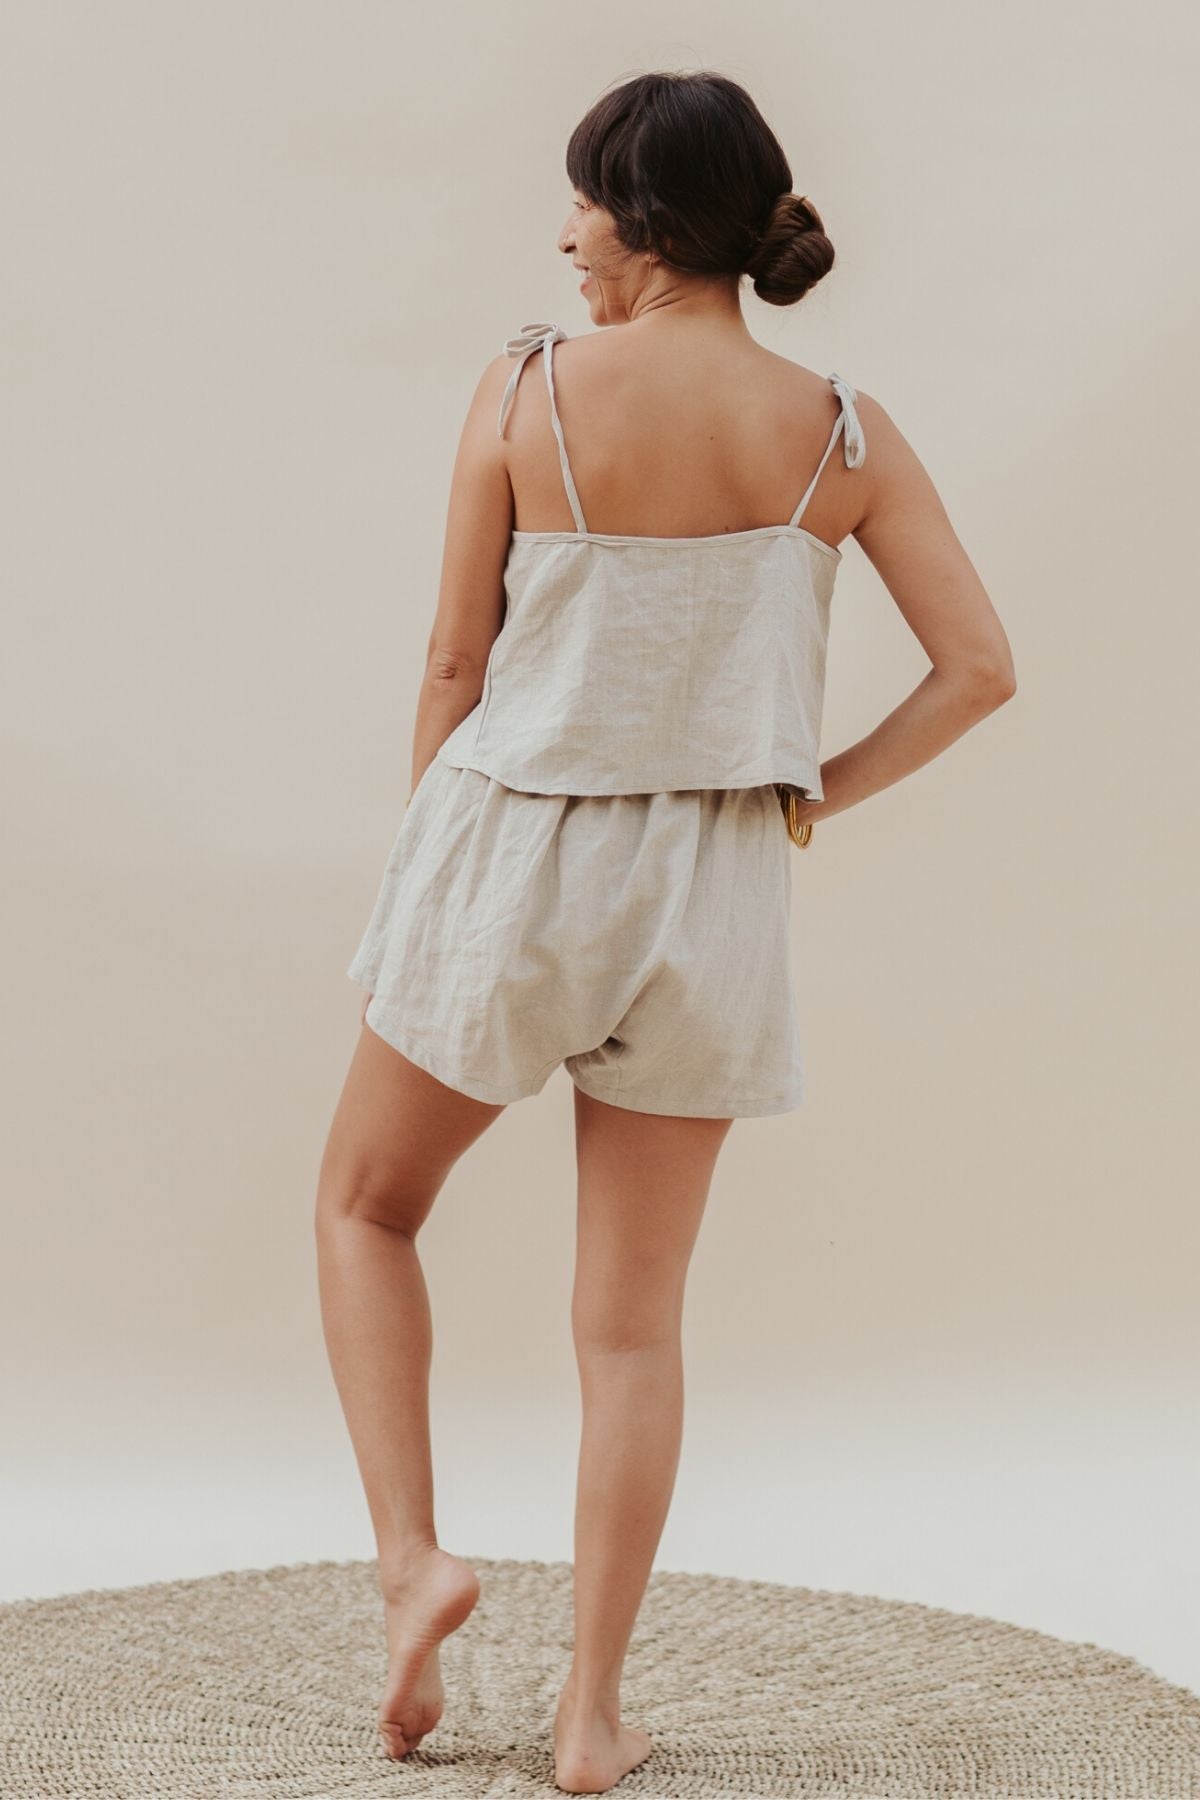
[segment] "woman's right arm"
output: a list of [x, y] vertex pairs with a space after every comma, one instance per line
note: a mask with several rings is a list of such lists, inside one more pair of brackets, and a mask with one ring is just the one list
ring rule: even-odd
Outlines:
[[504, 573], [514, 512], [504, 447], [495, 428], [499, 404], [512, 365], [507, 355], [492, 358], [478, 381], [461, 433], [452, 473], [438, 599], [426, 647], [425, 669], [418, 697], [413, 743], [411, 783], [413, 791], [444, 741], [479, 701], [492, 645], [502, 626], [505, 606]]
[[814, 821], [847, 809], [928, 763], [1017, 691], [1011, 649], [1004, 628], [924, 466], [882, 406], [858, 390], [859, 413], [869, 453], [861, 473], [868, 474], [862, 518], [853, 532], [933, 665], [919, 684], [871, 733], [820, 765], [824, 799], [801, 807], [801, 819]]

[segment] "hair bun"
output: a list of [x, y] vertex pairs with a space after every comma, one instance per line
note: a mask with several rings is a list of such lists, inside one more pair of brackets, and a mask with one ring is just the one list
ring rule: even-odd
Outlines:
[[786, 305], [797, 302], [834, 266], [835, 250], [825, 233], [821, 217], [807, 197], [785, 192], [775, 199], [768, 220], [752, 248], [745, 267], [760, 298], [771, 304]]

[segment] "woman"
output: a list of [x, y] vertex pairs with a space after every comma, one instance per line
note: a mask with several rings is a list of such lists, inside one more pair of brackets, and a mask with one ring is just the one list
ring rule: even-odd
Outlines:
[[[453, 1164], [513, 1100], [538, 1091], [560, 1062], [573, 1079], [578, 1177], [577, 1266], [571, 1312], [584, 1402], [574, 1557], [575, 1650], [554, 1724], [556, 1782], [565, 1792], [601, 1793], [650, 1753], [648, 1736], [619, 1718], [620, 1670], [669, 1507], [682, 1437], [680, 1326], [686, 1273], [719, 1152], [733, 1119], [794, 1108], [804, 1088], [788, 964], [792, 842], [780, 800], [792, 792], [802, 823], [826, 821], [926, 764], [1015, 691], [1008, 639], [922, 465], [882, 406], [839, 376], [825, 378], [757, 345], [741, 316], [741, 275], [771, 304], [795, 303], [833, 266], [833, 249], [810, 202], [795, 195], [784, 152], [743, 88], [713, 73], [643, 75], [603, 95], [572, 134], [566, 160], [573, 201], [557, 245], [579, 272], [594, 332], [570, 339], [555, 325], [526, 326], [482, 372], [455, 462], [441, 584], [416, 720], [411, 796], [372, 918], [348, 973], [369, 991], [362, 1029], [322, 1161], [317, 1210], [321, 1304], [327, 1342], [376, 1531], [391, 1667], [378, 1721], [389, 1754], [403, 1757], [435, 1726], [444, 1706], [437, 1645], [468, 1616], [479, 1590], [473, 1570], [436, 1544], [429, 1449], [430, 1315], [415, 1238]], [[817, 762], [828, 609], [841, 540], [850, 534], [865, 550], [933, 664], [917, 688], [862, 741]], [[532, 360], [545, 379], [518, 379]]]

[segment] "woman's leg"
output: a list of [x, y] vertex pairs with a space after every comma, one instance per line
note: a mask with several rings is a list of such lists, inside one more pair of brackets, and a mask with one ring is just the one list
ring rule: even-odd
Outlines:
[[474, 1570], [436, 1545], [428, 1406], [431, 1324], [427, 1291], [414, 1239], [451, 1167], [505, 1107], [475, 1100], [443, 1084], [403, 1056], [364, 1024], [334, 1116], [320, 1170], [315, 1218], [321, 1315], [332, 1370], [349, 1429], [376, 1537], [389, 1653], [389, 1674], [378, 1722], [388, 1754], [402, 1757], [438, 1722], [444, 1701], [437, 1644], [471, 1612], [480, 1591]]
[[651, 1742], [644, 1732], [620, 1724], [619, 1685], [622, 1666], [670, 1504], [682, 1440], [683, 1386], [681, 1331], [685, 1281], [718, 1154], [733, 1119], [666, 1117], [610, 1106], [575, 1089], [578, 1186], [577, 1253], [572, 1320], [581, 1384], [583, 1416], [575, 1523], [575, 1640], [573, 1661], [555, 1721], [556, 1781], [570, 1792], [601, 1792], [647, 1756]]

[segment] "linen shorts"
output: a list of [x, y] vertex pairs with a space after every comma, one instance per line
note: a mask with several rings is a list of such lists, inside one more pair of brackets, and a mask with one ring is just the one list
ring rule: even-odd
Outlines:
[[721, 1117], [756, 1116], [790, 1111], [802, 1102], [804, 1078], [792, 971], [790, 921], [793, 848], [773, 785], [590, 796], [527, 793], [434, 756], [413, 792], [388, 859], [372, 916], [346, 973], [371, 993], [363, 1020], [376, 1034], [443, 1082], [482, 1101], [504, 1103], [537, 1094], [560, 1063], [583, 1092], [622, 1107], [658, 1114]]

